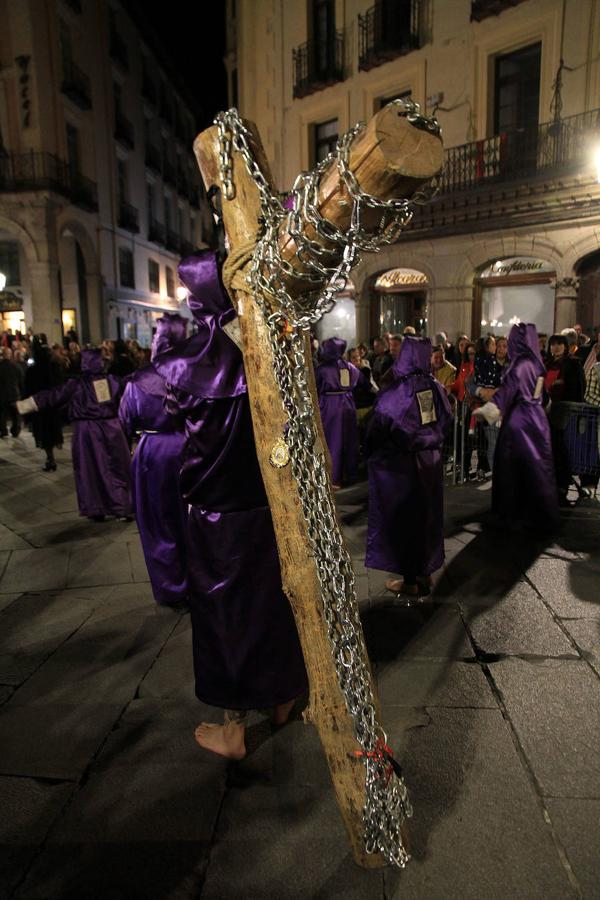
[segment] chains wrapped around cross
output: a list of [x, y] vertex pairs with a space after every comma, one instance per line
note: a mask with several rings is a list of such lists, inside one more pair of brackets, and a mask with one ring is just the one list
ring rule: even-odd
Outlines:
[[352, 565], [339, 525], [329, 477], [329, 461], [318, 412], [310, 350], [310, 329], [334, 306], [362, 252], [374, 252], [397, 240], [412, 218], [414, 206], [431, 199], [442, 162], [442, 146], [438, 122], [421, 115], [417, 103], [397, 99], [380, 111], [368, 125], [358, 124], [339, 139], [335, 152], [297, 179], [285, 207], [274, 189], [257, 131], [233, 109], [219, 115], [214, 127], [198, 136], [194, 150], [207, 188], [219, 187], [229, 252], [222, 275], [238, 314], [258, 456], [273, 518], [285, 590], [296, 618], [311, 689], [307, 719], [316, 725], [326, 754], [338, 803], [358, 863], [368, 867], [390, 863], [402, 867], [409, 859], [405, 821], [413, 813], [401, 770], [391, 753], [383, 726], [360, 621]]

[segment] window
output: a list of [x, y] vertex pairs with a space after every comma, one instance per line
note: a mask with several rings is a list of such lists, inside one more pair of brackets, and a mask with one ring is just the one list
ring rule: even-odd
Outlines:
[[119, 247], [119, 278], [121, 286], [128, 288], [135, 288], [134, 260], [133, 253], [129, 248], [123, 247]]
[[333, 119], [322, 123], [314, 125], [314, 163], [320, 162], [331, 152], [335, 151], [338, 135], [338, 119]]
[[148, 270], [149, 290], [153, 293], [160, 293], [160, 272], [159, 265], [154, 259], [148, 259]]
[[0, 271], [7, 277], [6, 286], [15, 286], [20, 285], [19, 246], [17, 242], [7, 241], [0, 241]]
[[335, 0], [313, 0], [312, 19], [312, 29], [314, 49], [314, 60], [317, 73], [326, 73], [334, 68], [335, 60]]
[[166, 283], [166, 290], [167, 296], [171, 298], [175, 297], [175, 283], [174, 272], [172, 268], [168, 266], [165, 267]]
[[532, 130], [537, 128], [539, 109], [541, 42], [514, 52], [495, 57], [494, 135], [498, 135], [505, 132], [521, 129]]
[[398, 92], [390, 95], [386, 97], [380, 98], [377, 102], [377, 110], [379, 110], [391, 102], [395, 100], [410, 100], [412, 97], [412, 90], [406, 90], [408, 91]]
[[115, 113], [117, 117], [122, 115], [122, 86], [117, 82], [113, 82], [113, 93]]
[[127, 202], [128, 193], [127, 184], [127, 169], [126, 162], [119, 158], [117, 160], [117, 194], [119, 205]]
[[70, 33], [66, 24], [61, 19], [59, 22], [59, 42], [61, 59], [64, 75], [70, 72], [72, 61], [72, 47]]
[[147, 182], [146, 191], [147, 189], [147, 208], [148, 220], [151, 221], [154, 217], [154, 210], [155, 206], [154, 195], [154, 186], [152, 182]]
[[80, 173], [79, 134], [77, 128], [67, 123], [66, 128], [67, 160], [70, 168], [73, 173]]
[[172, 224], [171, 213], [171, 198], [165, 195], [164, 200], [164, 224], [167, 231], [171, 229]]

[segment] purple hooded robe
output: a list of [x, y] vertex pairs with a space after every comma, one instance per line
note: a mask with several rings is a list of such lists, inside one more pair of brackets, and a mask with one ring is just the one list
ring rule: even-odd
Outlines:
[[273, 706], [301, 695], [307, 686], [303, 657], [292, 612], [282, 588], [279, 561], [270, 512], [256, 455], [242, 354], [223, 329], [236, 315], [222, 286], [215, 253], [205, 250], [181, 261], [178, 275], [190, 292], [188, 303], [200, 330], [180, 346], [157, 356], [153, 363], [168, 384], [170, 404], [186, 416], [186, 440], [180, 480], [183, 496], [190, 505], [188, 521], [188, 578], [191, 613], [196, 694], [203, 703], [230, 709], [253, 709]]
[[[152, 364], [134, 373], [127, 382], [119, 409], [119, 420], [130, 441], [137, 434], [141, 434], [132, 462], [133, 505], [145, 559], [156, 603], [167, 605], [183, 601], [187, 598], [185, 547], [187, 509], [180, 492], [179, 473], [184, 442], [183, 423], [165, 410], [166, 384]], [[157, 329], [152, 348], [152, 357], [185, 340], [187, 320], [177, 314], [167, 314], [157, 320]]]
[[442, 566], [444, 558], [443, 525], [443, 467], [442, 446], [445, 432], [453, 417], [445, 389], [431, 374], [431, 343], [429, 339], [406, 337], [393, 366], [394, 381], [378, 394], [367, 432], [369, 487], [368, 533], [365, 566], [404, 575], [407, 580], [434, 572]]
[[119, 399], [122, 391], [122, 380], [116, 376], [104, 374], [104, 361], [100, 349], [82, 350], [82, 375], [54, 388], [36, 393], [33, 397], [38, 409], [66, 407], [68, 418], [73, 423], [72, 456], [80, 515], [88, 517], [110, 515], [122, 517], [132, 515], [129, 447], [118, 418]]
[[521, 323], [512, 327], [508, 340], [508, 353], [511, 361], [503, 377], [501, 386], [490, 401], [501, 411], [502, 421], [495, 452], [492, 488], [492, 509], [507, 521], [528, 520], [546, 531], [556, 527], [559, 521], [558, 493], [552, 455], [550, 429], [544, 409], [541, 388], [545, 369], [539, 349], [537, 330], [533, 324]]
[[346, 348], [346, 342], [339, 338], [334, 337], [323, 341], [320, 358], [322, 362], [314, 369], [323, 429], [332, 460], [332, 480], [335, 485], [347, 484], [355, 480], [359, 453], [359, 435], [355, 401], [353, 391], [360, 379], [360, 371], [352, 364], [342, 359]]

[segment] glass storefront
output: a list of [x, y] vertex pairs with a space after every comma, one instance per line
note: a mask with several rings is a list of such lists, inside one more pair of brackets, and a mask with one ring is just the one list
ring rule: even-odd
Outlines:
[[413, 327], [418, 335], [427, 335], [427, 278], [424, 273], [412, 269], [398, 268], [382, 273], [375, 282], [376, 301], [371, 319], [372, 335], [390, 333], [402, 333], [407, 326]]
[[476, 282], [480, 292], [480, 330], [482, 334], [489, 333], [507, 336], [512, 326], [521, 322], [532, 322], [540, 333], [550, 334], [554, 331], [555, 309], [554, 271], [552, 265], [543, 260], [529, 257], [513, 257], [494, 261], [483, 270]]

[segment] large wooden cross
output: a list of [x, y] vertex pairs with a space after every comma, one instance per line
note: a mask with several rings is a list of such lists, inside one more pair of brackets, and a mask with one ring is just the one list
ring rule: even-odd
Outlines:
[[[232, 301], [238, 313], [257, 453], [273, 519], [284, 587], [294, 613], [310, 683], [310, 703], [304, 719], [315, 724], [326, 755], [338, 804], [347, 830], [356, 862], [368, 868], [386, 864], [381, 854], [367, 854], [364, 847], [362, 815], [365, 797], [365, 767], [354, 755], [359, 748], [334, 667], [321, 598], [321, 591], [296, 484], [289, 465], [278, 469], [269, 463], [271, 451], [284, 432], [286, 418], [275, 376], [273, 355], [263, 314], [249, 289], [232, 291]], [[394, 104], [382, 109], [353, 142], [349, 164], [362, 190], [380, 199], [407, 198], [440, 171], [443, 155], [440, 137], [410, 123]], [[231, 252], [257, 237], [261, 210], [258, 189], [241, 155], [233, 150], [233, 199], [227, 199], [220, 179], [218, 128], [213, 126], [196, 137], [194, 149], [207, 191], [213, 186], [221, 188], [223, 222]], [[334, 162], [320, 179], [317, 206], [322, 217], [343, 230], [350, 225], [351, 202]], [[253, 155], [265, 177], [272, 182], [259, 135], [253, 124], [246, 122], [253, 135]], [[281, 255], [294, 266], [298, 264], [292, 236], [283, 232], [280, 239]], [[306, 367], [313, 379], [311, 355], [306, 341]], [[313, 394], [317, 420], [315, 427], [322, 433], [313, 381]], [[309, 225], [307, 233], [312, 240], [322, 240]], [[367, 657], [361, 632], [361, 653]]]

